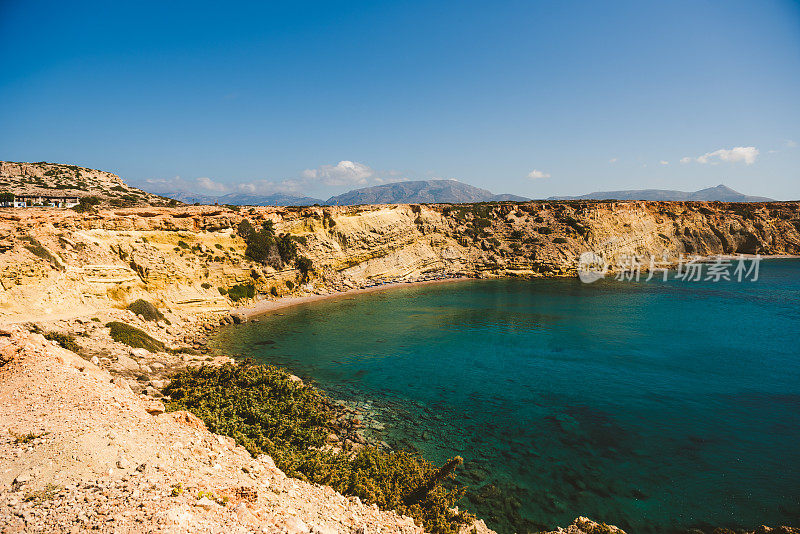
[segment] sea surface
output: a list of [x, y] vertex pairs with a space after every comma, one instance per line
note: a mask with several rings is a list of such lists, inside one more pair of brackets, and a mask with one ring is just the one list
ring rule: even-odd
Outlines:
[[526, 532], [570, 523], [579, 514], [619, 526], [633, 534], [682, 532], [692, 527], [800, 524], [800, 260], [763, 260], [757, 282], [601, 281], [588, 285], [574, 279], [468, 281], [398, 288], [288, 308], [252, 323], [224, 328], [211, 342], [217, 350], [281, 366], [315, 383], [334, 397], [355, 403], [370, 414], [371, 436], [395, 446], [414, 447], [437, 463], [458, 454], [466, 460], [459, 479], [471, 489], [462, 504], [500, 532]]

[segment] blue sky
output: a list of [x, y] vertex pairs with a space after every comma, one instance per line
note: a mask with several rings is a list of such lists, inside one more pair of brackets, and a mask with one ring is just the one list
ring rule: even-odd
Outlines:
[[724, 183], [742, 192], [784, 199], [800, 199], [800, 2], [743, 1], [377, 2], [238, 3], [166, 2], [53, 2], [0, 0], [0, 160], [68, 162], [116, 172], [129, 182], [154, 190], [182, 189], [198, 192], [286, 192], [324, 197], [353, 188], [403, 179], [453, 178], [497, 192], [509, 192], [537, 198], [602, 190], [645, 188], [697, 189]]

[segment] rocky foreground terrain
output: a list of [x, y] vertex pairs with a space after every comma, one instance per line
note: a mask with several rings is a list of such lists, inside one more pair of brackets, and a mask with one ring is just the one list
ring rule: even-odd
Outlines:
[[[406, 281], [435, 276], [568, 276], [574, 274], [578, 256], [587, 249], [603, 253], [612, 264], [628, 255], [800, 254], [800, 205], [793, 203], [754, 204], [574, 201], [455, 205], [414, 205], [284, 208], [228, 208], [211, 206], [107, 208], [85, 212], [48, 208], [0, 209], [0, 401], [0, 528], [6, 532], [80, 532], [91, 529], [117, 532], [420, 532], [411, 520], [340, 495], [329, 489], [285, 477], [267, 457], [253, 458], [228, 438], [211, 434], [199, 420], [185, 412], [165, 413], [160, 394], [172, 370], [229, 361], [225, 355], [207, 353], [203, 336], [217, 325], [241, 319], [234, 308], [289, 297], [332, 294], [388, 281]], [[277, 234], [289, 234], [313, 266], [307, 276], [293, 263], [256, 262], [245, 256], [246, 244], [237, 230], [244, 219], [256, 228], [271, 220]], [[144, 330], [165, 345], [157, 350], [133, 349], [110, 338], [108, 321], [120, 321]], [[562, 532], [591, 534], [622, 531], [581, 518]], [[140, 298], [154, 304], [164, 316], [152, 322], [126, 308]], [[74, 335], [74, 351], [62, 349], [53, 334]], [[488, 531], [481, 522], [473, 526], [480, 532]], [[759, 532], [797, 532], [762, 528]]]
[[210, 434], [201, 421], [188, 412], [164, 413], [163, 404], [134, 395], [127, 381], [35, 334], [19, 329], [4, 330], [0, 338], [0, 427], [0, 528], [4, 532], [82, 532], [90, 529], [113, 532], [312, 532], [322, 534], [344, 532], [423, 532], [409, 519], [339, 495], [330, 489], [287, 478], [266, 455], [255, 459], [227, 437]]

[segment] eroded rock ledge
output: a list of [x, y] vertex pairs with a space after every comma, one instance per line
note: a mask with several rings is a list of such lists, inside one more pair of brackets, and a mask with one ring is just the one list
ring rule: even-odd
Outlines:
[[[800, 254], [800, 206], [797, 202], [753, 204], [690, 202], [602, 202], [576, 201], [459, 205], [387, 206], [229, 209], [224, 207], [134, 208], [79, 214], [69, 210], [33, 208], [0, 210], [0, 320], [11, 321], [86, 315], [113, 307], [123, 307], [139, 297], [183, 315], [204, 312], [225, 312], [234, 305], [226, 291], [233, 286], [252, 286], [256, 298], [276, 299], [291, 295], [331, 293], [387, 281], [410, 280], [432, 276], [462, 275], [483, 277], [567, 275], [574, 272], [578, 257], [587, 250], [602, 253], [611, 264], [628, 255], [677, 257], [681, 254]], [[300, 253], [313, 261], [313, 271], [307, 281], [292, 264], [277, 268], [255, 263], [244, 257], [245, 243], [236, 233], [236, 226], [245, 219], [257, 228], [266, 220], [273, 221], [277, 232], [295, 235]]]

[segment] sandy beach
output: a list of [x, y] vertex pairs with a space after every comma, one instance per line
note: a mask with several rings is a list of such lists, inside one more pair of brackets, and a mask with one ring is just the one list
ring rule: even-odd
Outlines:
[[325, 300], [347, 297], [361, 294], [381, 291], [404, 287], [408, 287], [424, 285], [461, 282], [476, 279], [469, 277], [455, 277], [442, 279], [406, 282], [395, 282], [377, 286], [362, 288], [357, 288], [346, 291], [326, 294], [319, 294], [296, 297], [287, 297], [275, 300], [262, 300], [250, 306], [236, 309], [235, 314], [250, 319], [282, 309], [298, 305]]

